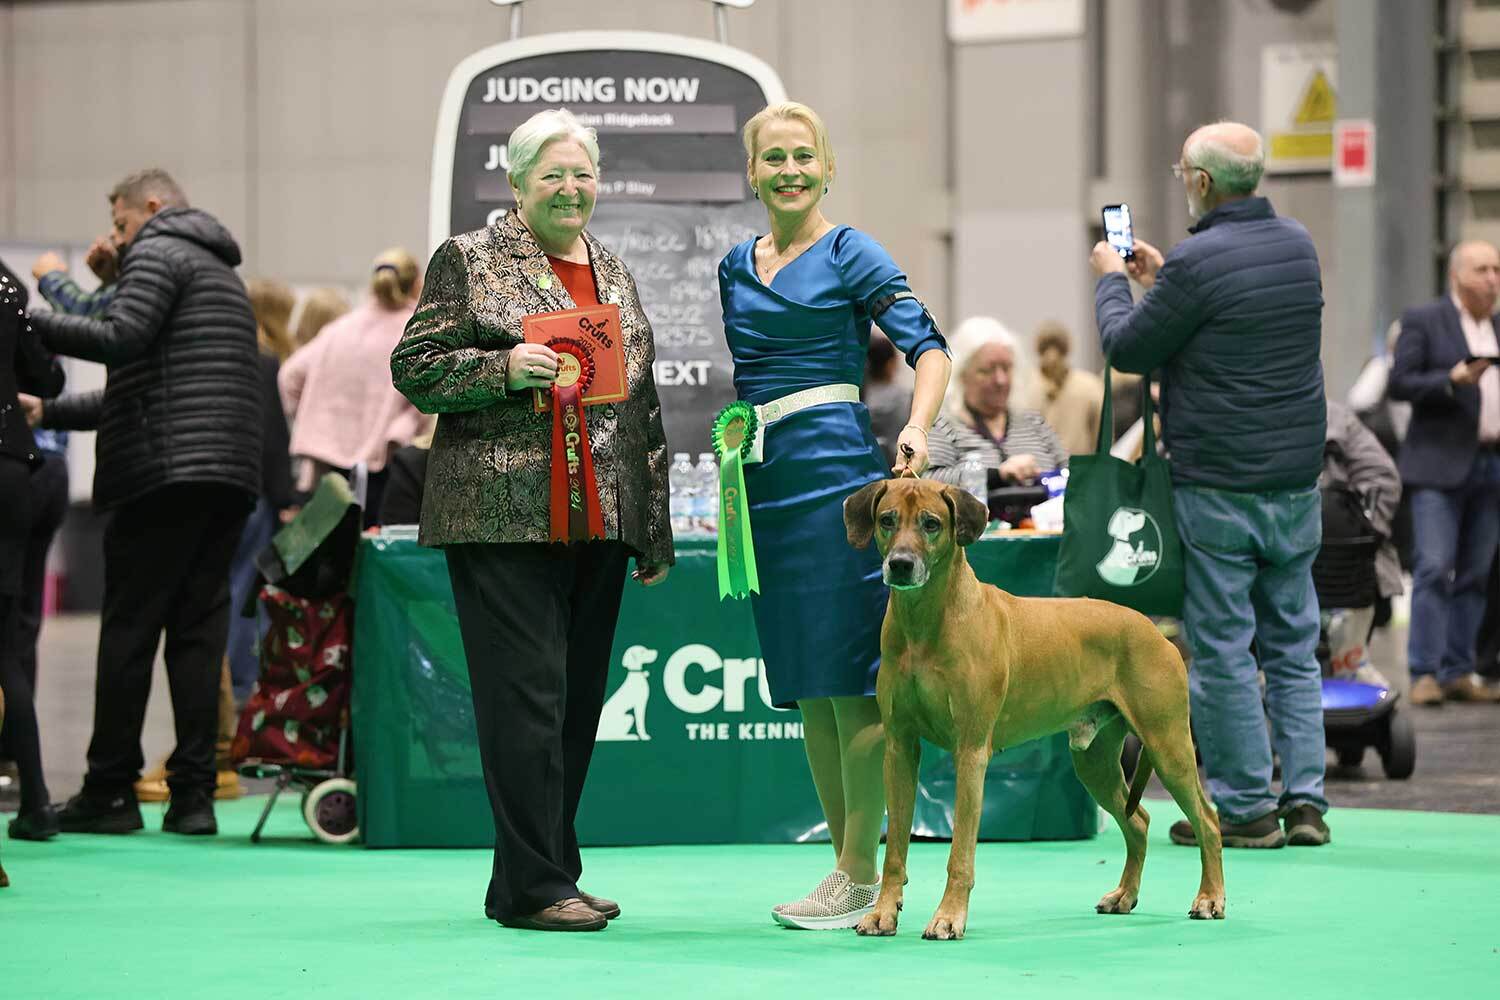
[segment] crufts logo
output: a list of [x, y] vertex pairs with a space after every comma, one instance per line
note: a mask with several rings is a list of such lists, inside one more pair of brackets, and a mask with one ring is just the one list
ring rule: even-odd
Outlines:
[[643, 668], [657, 659], [658, 652], [639, 645], [628, 647], [621, 659], [628, 675], [603, 707], [596, 737], [597, 741], [645, 741], [651, 738], [646, 728], [646, 712], [650, 696], [649, 673]]
[[[661, 668], [661, 691], [678, 714], [698, 717], [714, 712], [745, 713], [748, 702], [757, 697], [766, 708], [773, 708], [762, 661], [755, 657], [722, 657], [714, 648], [700, 643], [689, 643], [672, 652]], [[658, 661], [659, 650], [633, 644], [620, 656], [626, 675], [603, 707], [596, 737], [598, 741], [646, 741], [652, 739], [645, 721], [653, 690], [645, 667]], [[715, 722], [711, 725], [728, 727], [728, 722]]]
[[1136, 508], [1120, 507], [1115, 510], [1109, 521], [1107, 529], [1114, 542], [1102, 560], [1096, 564], [1096, 569], [1102, 579], [1112, 585], [1126, 587], [1142, 584], [1153, 576], [1160, 564], [1162, 547], [1161, 533], [1156, 521], [1149, 513]]

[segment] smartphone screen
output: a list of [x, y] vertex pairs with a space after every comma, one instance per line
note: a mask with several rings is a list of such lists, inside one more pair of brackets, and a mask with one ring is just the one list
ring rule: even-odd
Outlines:
[[1127, 203], [1105, 205], [1102, 210], [1104, 232], [1107, 240], [1125, 260], [1131, 259], [1133, 255], [1133, 246], [1134, 240], [1130, 209]]

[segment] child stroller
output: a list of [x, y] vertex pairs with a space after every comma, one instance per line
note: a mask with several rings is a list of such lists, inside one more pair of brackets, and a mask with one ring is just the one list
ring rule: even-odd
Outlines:
[[326, 843], [348, 843], [358, 836], [356, 785], [351, 777], [349, 719], [353, 611], [348, 588], [361, 525], [361, 509], [345, 479], [334, 473], [326, 474], [305, 507], [256, 558], [256, 566], [266, 584], [258, 590], [258, 603], [270, 622], [260, 646], [260, 678], [241, 715], [233, 749], [242, 776], [276, 781], [250, 839], [256, 843], [281, 792], [294, 783], [302, 788], [302, 813], [313, 834]]
[[[1323, 670], [1322, 693], [1326, 745], [1333, 749], [1341, 766], [1358, 767], [1368, 746], [1377, 749], [1387, 778], [1406, 779], [1414, 772], [1416, 747], [1415, 732], [1409, 714], [1399, 707], [1399, 693], [1366, 672], [1362, 678], [1357, 672], [1358, 661], [1364, 658], [1365, 635], [1354, 636], [1350, 642], [1330, 643], [1330, 625], [1337, 622], [1342, 609], [1371, 608], [1379, 597], [1375, 560], [1383, 539], [1371, 524], [1358, 495], [1346, 488], [1327, 485], [1323, 490], [1324, 541], [1312, 569], [1324, 625], [1318, 650]], [[1333, 645], [1352, 651], [1342, 655]]]

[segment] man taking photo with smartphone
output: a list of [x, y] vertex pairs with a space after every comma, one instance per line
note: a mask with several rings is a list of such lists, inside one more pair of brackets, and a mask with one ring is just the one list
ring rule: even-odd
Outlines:
[[1476, 639], [1485, 604], [1487, 579], [1500, 539], [1500, 374], [1494, 314], [1500, 293], [1500, 252], [1484, 241], [1457, 244], [1449, 257], [1449, 294], [1405, 311], [1388, 386], [1391, 398], [1412, 402], [1412, 419], [1397, 463], [1411, 500], [1414, 537], [1413, 593], [1408, 644], [1412, 703], [1439, 706], [1446, 700], [1492, 702], [1495, 694], [1473, 680]]
[[[1318, 846], [1329, 841], [1324, 790], [1325, 747], [1317, 646], [1320, 621], [1310, 568], [1321, 542], [1321, 501], [1317, 486], [1325, 448], [1326, 408], [1320, 352], [1322, 300], [1319, 262], [1311, 237], [1300, 223], [1277, 216], [1268, 200], [1255, 194], [1264, 166], [1261, 136], [1245, 125], [1224, 122], [1202, 127], [1189, 136], [1172, 171], [1181, 179], [1195, 226], [1166, 256], [1138, 239], [1129, 265], [1107, 241], [1096, 244], [1090, 260], [1097, 274], [1096, 315], [1105, 354], [1115, 369], [1144, 374], [1160, 369], [1163, 435], [1171, 460], [1175, 513], [1183, 546], [1185, 577], [1184, 624], [1191, 648], [1190, 689], [1194, 726], [1226, 847]], [[1170, 830], [1174, 843], [1195, 843], [1192, 828], [1184, 821]], [[1278, 798], [1272, 788], [1272, 743], [1281, 762], [1282, 792]], [[1127, 273], [1148, 290], [1139, 304], [1133, 306]], [[1257, 667], [1267, 680], [1264, 713]]]

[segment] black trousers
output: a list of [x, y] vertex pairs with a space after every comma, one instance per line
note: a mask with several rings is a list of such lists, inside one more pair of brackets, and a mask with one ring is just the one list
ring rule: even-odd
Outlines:
[[[42, 772], [39, 734], [32, 689], [13, 654], [11, 629], [0, 630], [0, 691], [4, 692], [6, 707], [5, 729], [20, 776], [22, 812], [29, 812], [47, 804], [47, 795]], [[30, 519], [30, 468], [25, 462], [7, 455], [0, 455], [0, 626], [8, 625], [13, 615], [13, 608], [19, 601], [18, 592], [21, 581], [20, 563], [25, 544], [25, 535]]]
[[176, 747], [166, 764], [172, 789], [214, 791], [219, 680], [229, 624], [229, 566], [250, 508], [250, 496], [236, 488], [212, 484], [181, 484], [164, 487], [116, 509], [104, 531], [104, 592], [96, 683], [93, 733], [84, 788], [104, 795], [127, 791], [138, 778], [143, 762], [141, 738], [156, 651], [165, 632], [164, 654], [174, 716]]
[[[43, 452], [44, 463], [32, 471], [29, 484], [30, 504], [29, 526], [20, 558], [20, 591], [7, 618], [0, 618], [6, 630], [4, 657], [12, 660], [34, 693], [37, 676], [37, 648], [41, 626], [45, 592], [45, 577], [48, 553], [68, 509], [68, 472], [65, 456], [50, 452]], [[0, 731], [0, 757], [17, 759], [14, 745], [8, 731]]]
[[494, 920], [528, 914], [577, 894], [582, 867], [574, 824], [592, 752], [605, 693], [610, 655], [630, 551], [619, 542], [590, 542], [565, 546], [527, 543], [449, 546], [446, 553], [471, 681], [482, 764], [496, 829], [496, 844], [485, 910]]

